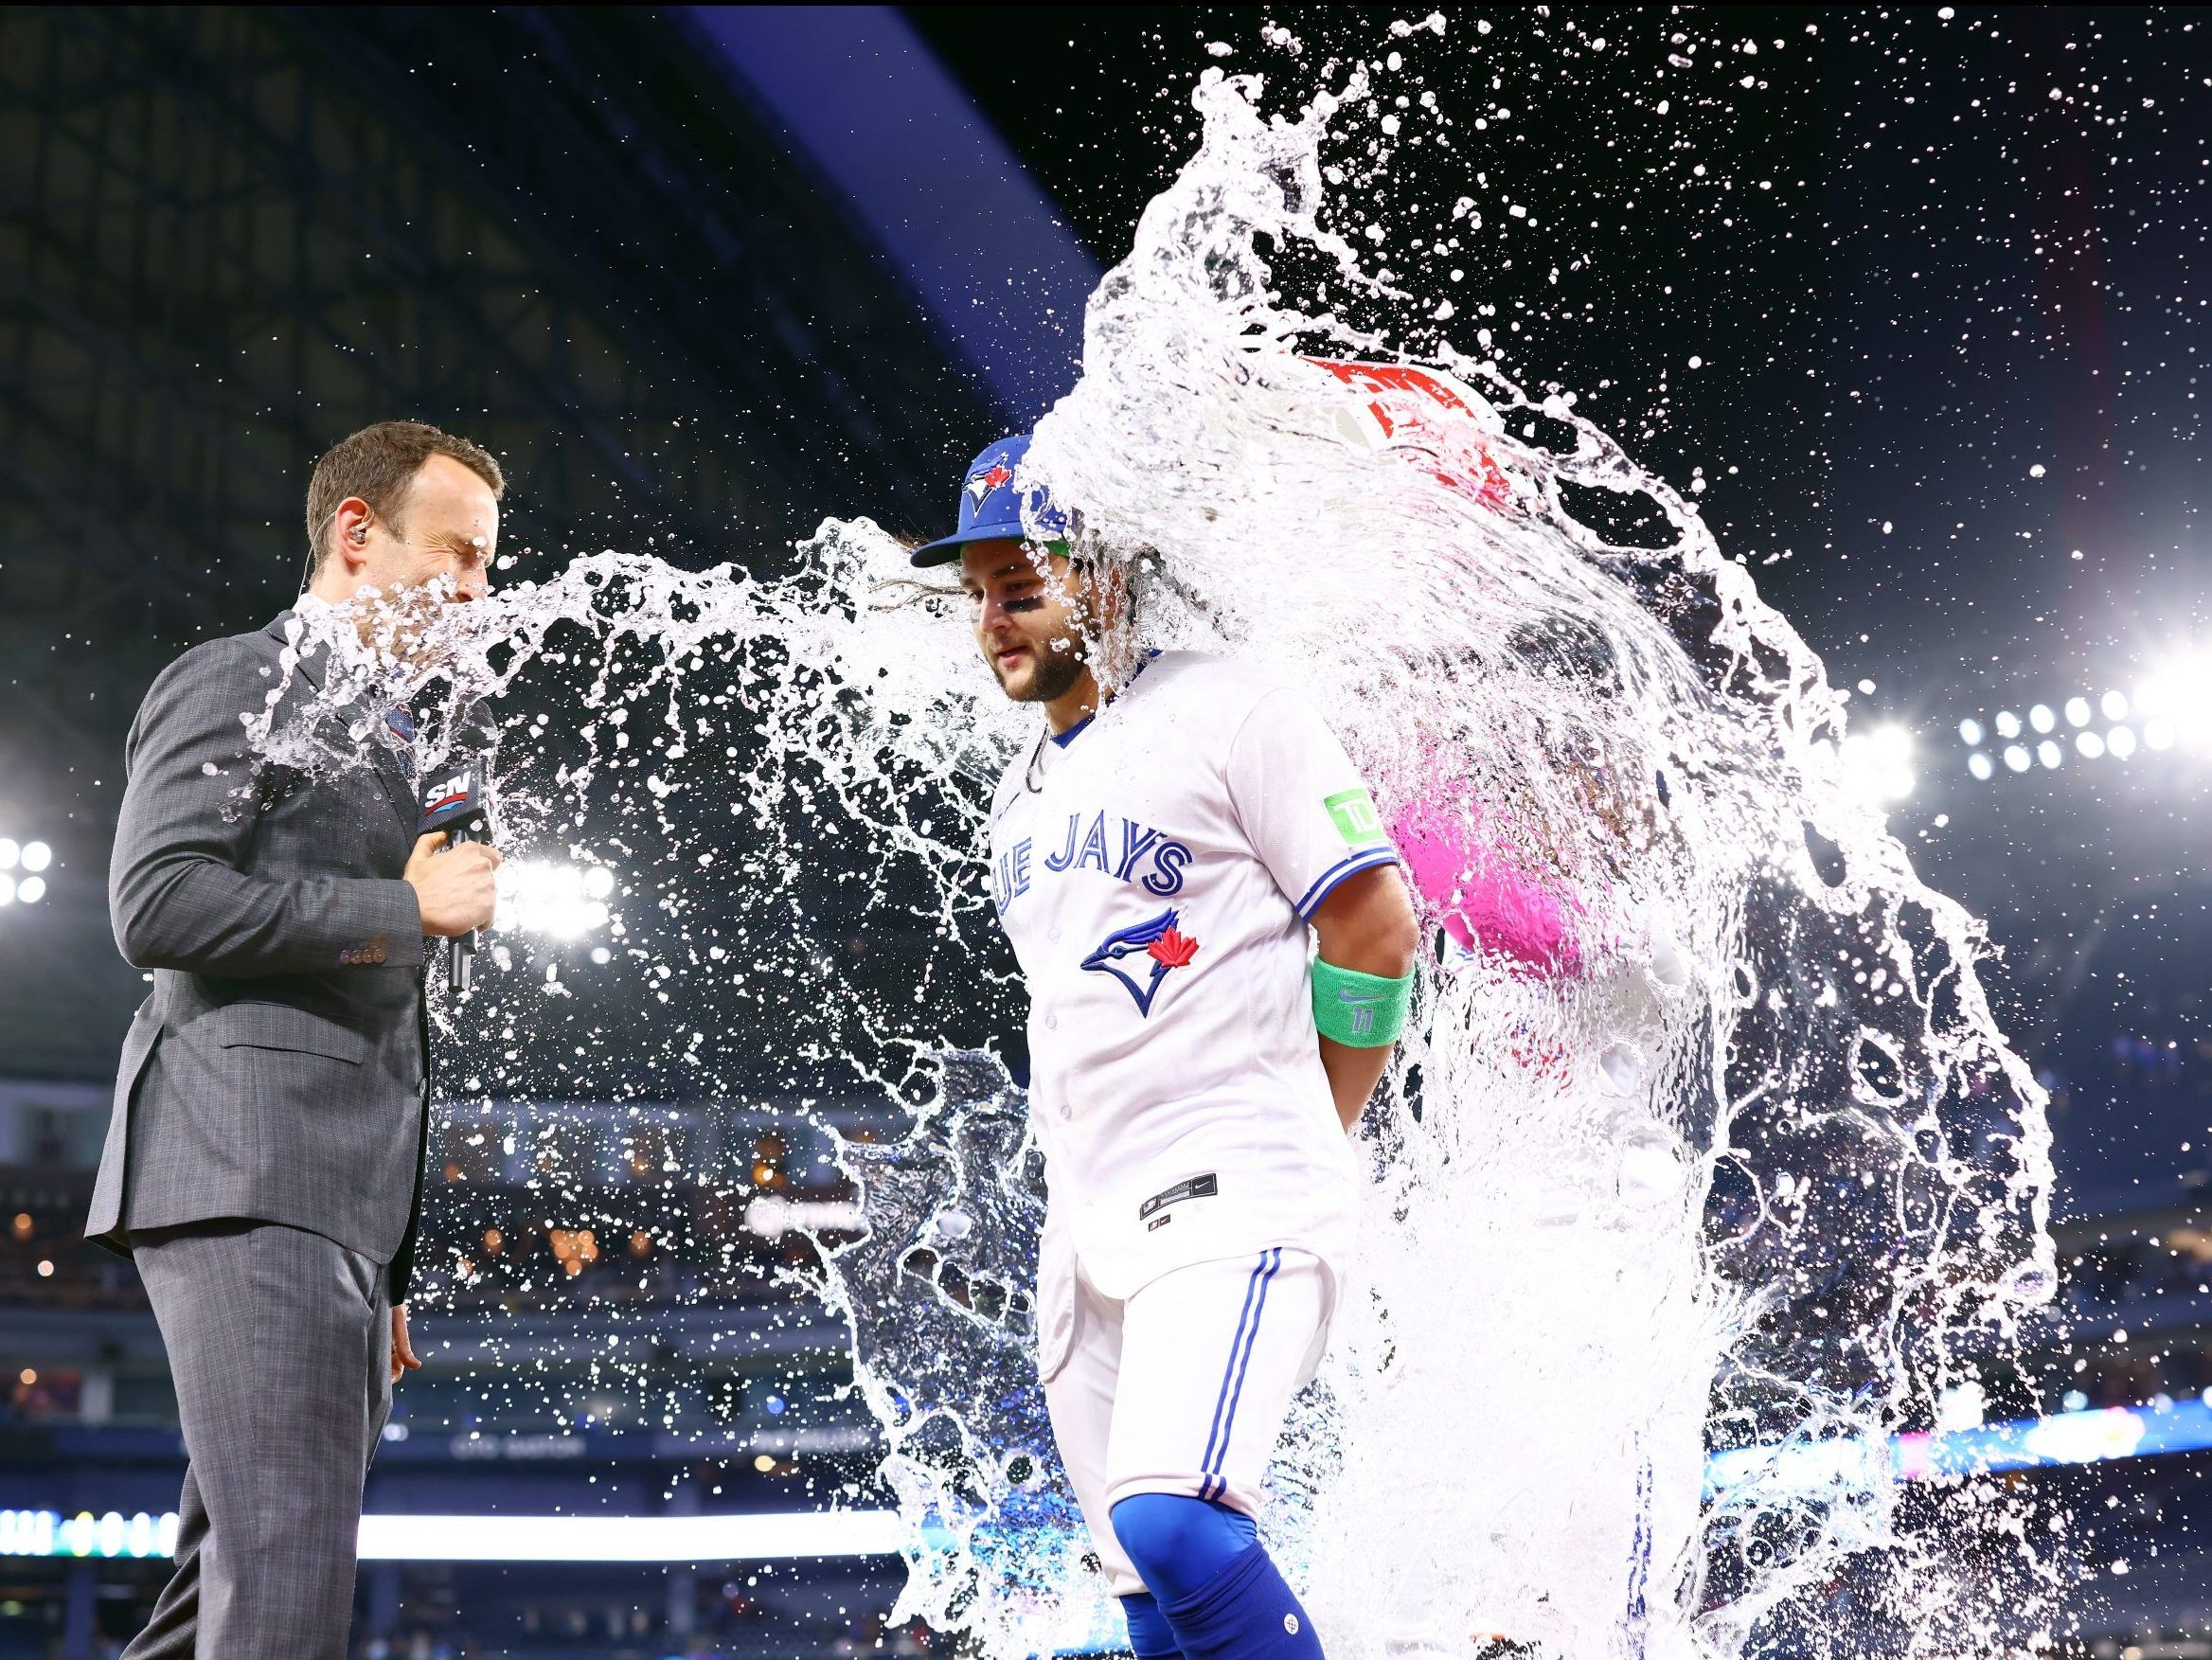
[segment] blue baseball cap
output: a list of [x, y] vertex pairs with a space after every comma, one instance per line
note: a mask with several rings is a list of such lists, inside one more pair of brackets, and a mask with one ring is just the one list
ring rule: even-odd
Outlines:
[[[967, 544], [980, 541], [1026, 539], [1040, 532], [1048, 537], [1065, 537], [1068, 523], [1041, 489], [1017, 493], [1010, 486], [1030, 443], [1029, 434], [1006, 437], [984, 449], [968, 468], [959, 499], [956, 531], [912, 550], [909, 562], [915, 567], [932, 567], [956, 562]], [[1028, 527], [1024, 524], [1024, 506], [1028, 509]]]

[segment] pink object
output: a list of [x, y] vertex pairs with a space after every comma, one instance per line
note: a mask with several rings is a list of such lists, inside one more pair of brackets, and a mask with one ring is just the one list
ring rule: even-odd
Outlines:
[[1481, 395], [1442, 372], [1412, 366], [1307, 358], [1360, 396], [1345, 409], [1349, 430], [1371, 446], [1402, 454], [1444, 485], [1497, 511], [1509, 508], [1514, 498], [1514, 484], [1492, 456], [1490, 437], [1503, 429], [1496, 412]]
[[1579, 975], [1582, 967], [1580, 948], [1570, 931], [1569, 904], [1525, 879], [1480, 833], [1480, 811], [1471, 802], [1453, 799], [1448, 793], [1443, 800], [1414, 801], [1399, 815], [1392, 833], [1407, 874], [1436, 920], [1465, 949], [1504, 955], [1545, 974]]

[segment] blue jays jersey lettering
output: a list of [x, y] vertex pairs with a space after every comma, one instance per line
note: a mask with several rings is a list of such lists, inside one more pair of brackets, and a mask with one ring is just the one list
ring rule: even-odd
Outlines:
[[[1057, 850], [1043, 855], [1043, 870], [1055, 875], [1072, 869], [1090, 869], [1111, 874], [1115, 881], [1136, 884], [1151, 895], [1168, 899], [1180, 892], [1192, 851], [1188, 846], [1139, 822], [1101, 811], [1085, 819], [1080, 813], [1069, 813]], [[1009, 906], [1029, 889], [1032, 866], [1038, 863], [1032, 839], [1025, 836], [997, 855], [993, 864], [994, 901], [1002, 919]]]
[[[1197, 653], [1164, 652], [1069, 741], [1025, 748], [1001, 781], [990, 828], [992, 895], [1028, 985], [1032, 1113], [1046, 1158], [1058, 1257], [1115, 1296], [1175, 1266], [1283, 1244], [1335, 1261], [1348, 1249], [1357, 1171], [1321, 1066], [1310, 1001], [1307, 919], [1340, 881], [1396, 859], [1344, 748], [1297, 693], [1244, 666]], [[1202, 1175], [1219, 1179], [1178, 1210], [1174, 1227], [1148, 1227], [1138, 1212], [1145, 1199]]]

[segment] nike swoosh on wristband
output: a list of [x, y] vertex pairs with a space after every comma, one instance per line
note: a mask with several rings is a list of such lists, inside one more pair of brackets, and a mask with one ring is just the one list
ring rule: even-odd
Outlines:
[[1340, 988], [1337, 995], [1340, 1002], [1365, 1006], [1373, 1006], [1381, 1000], [1374, 996]]

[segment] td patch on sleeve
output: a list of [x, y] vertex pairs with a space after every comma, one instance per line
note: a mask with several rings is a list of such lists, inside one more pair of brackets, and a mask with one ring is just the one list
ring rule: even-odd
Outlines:
[[1325, 798], [1324, 805], [1347, 847], [1358, 847], [1382, 839], [1383, 832], [1379, 816], [1368, 791], [1364, 787], [1340, 792]]

